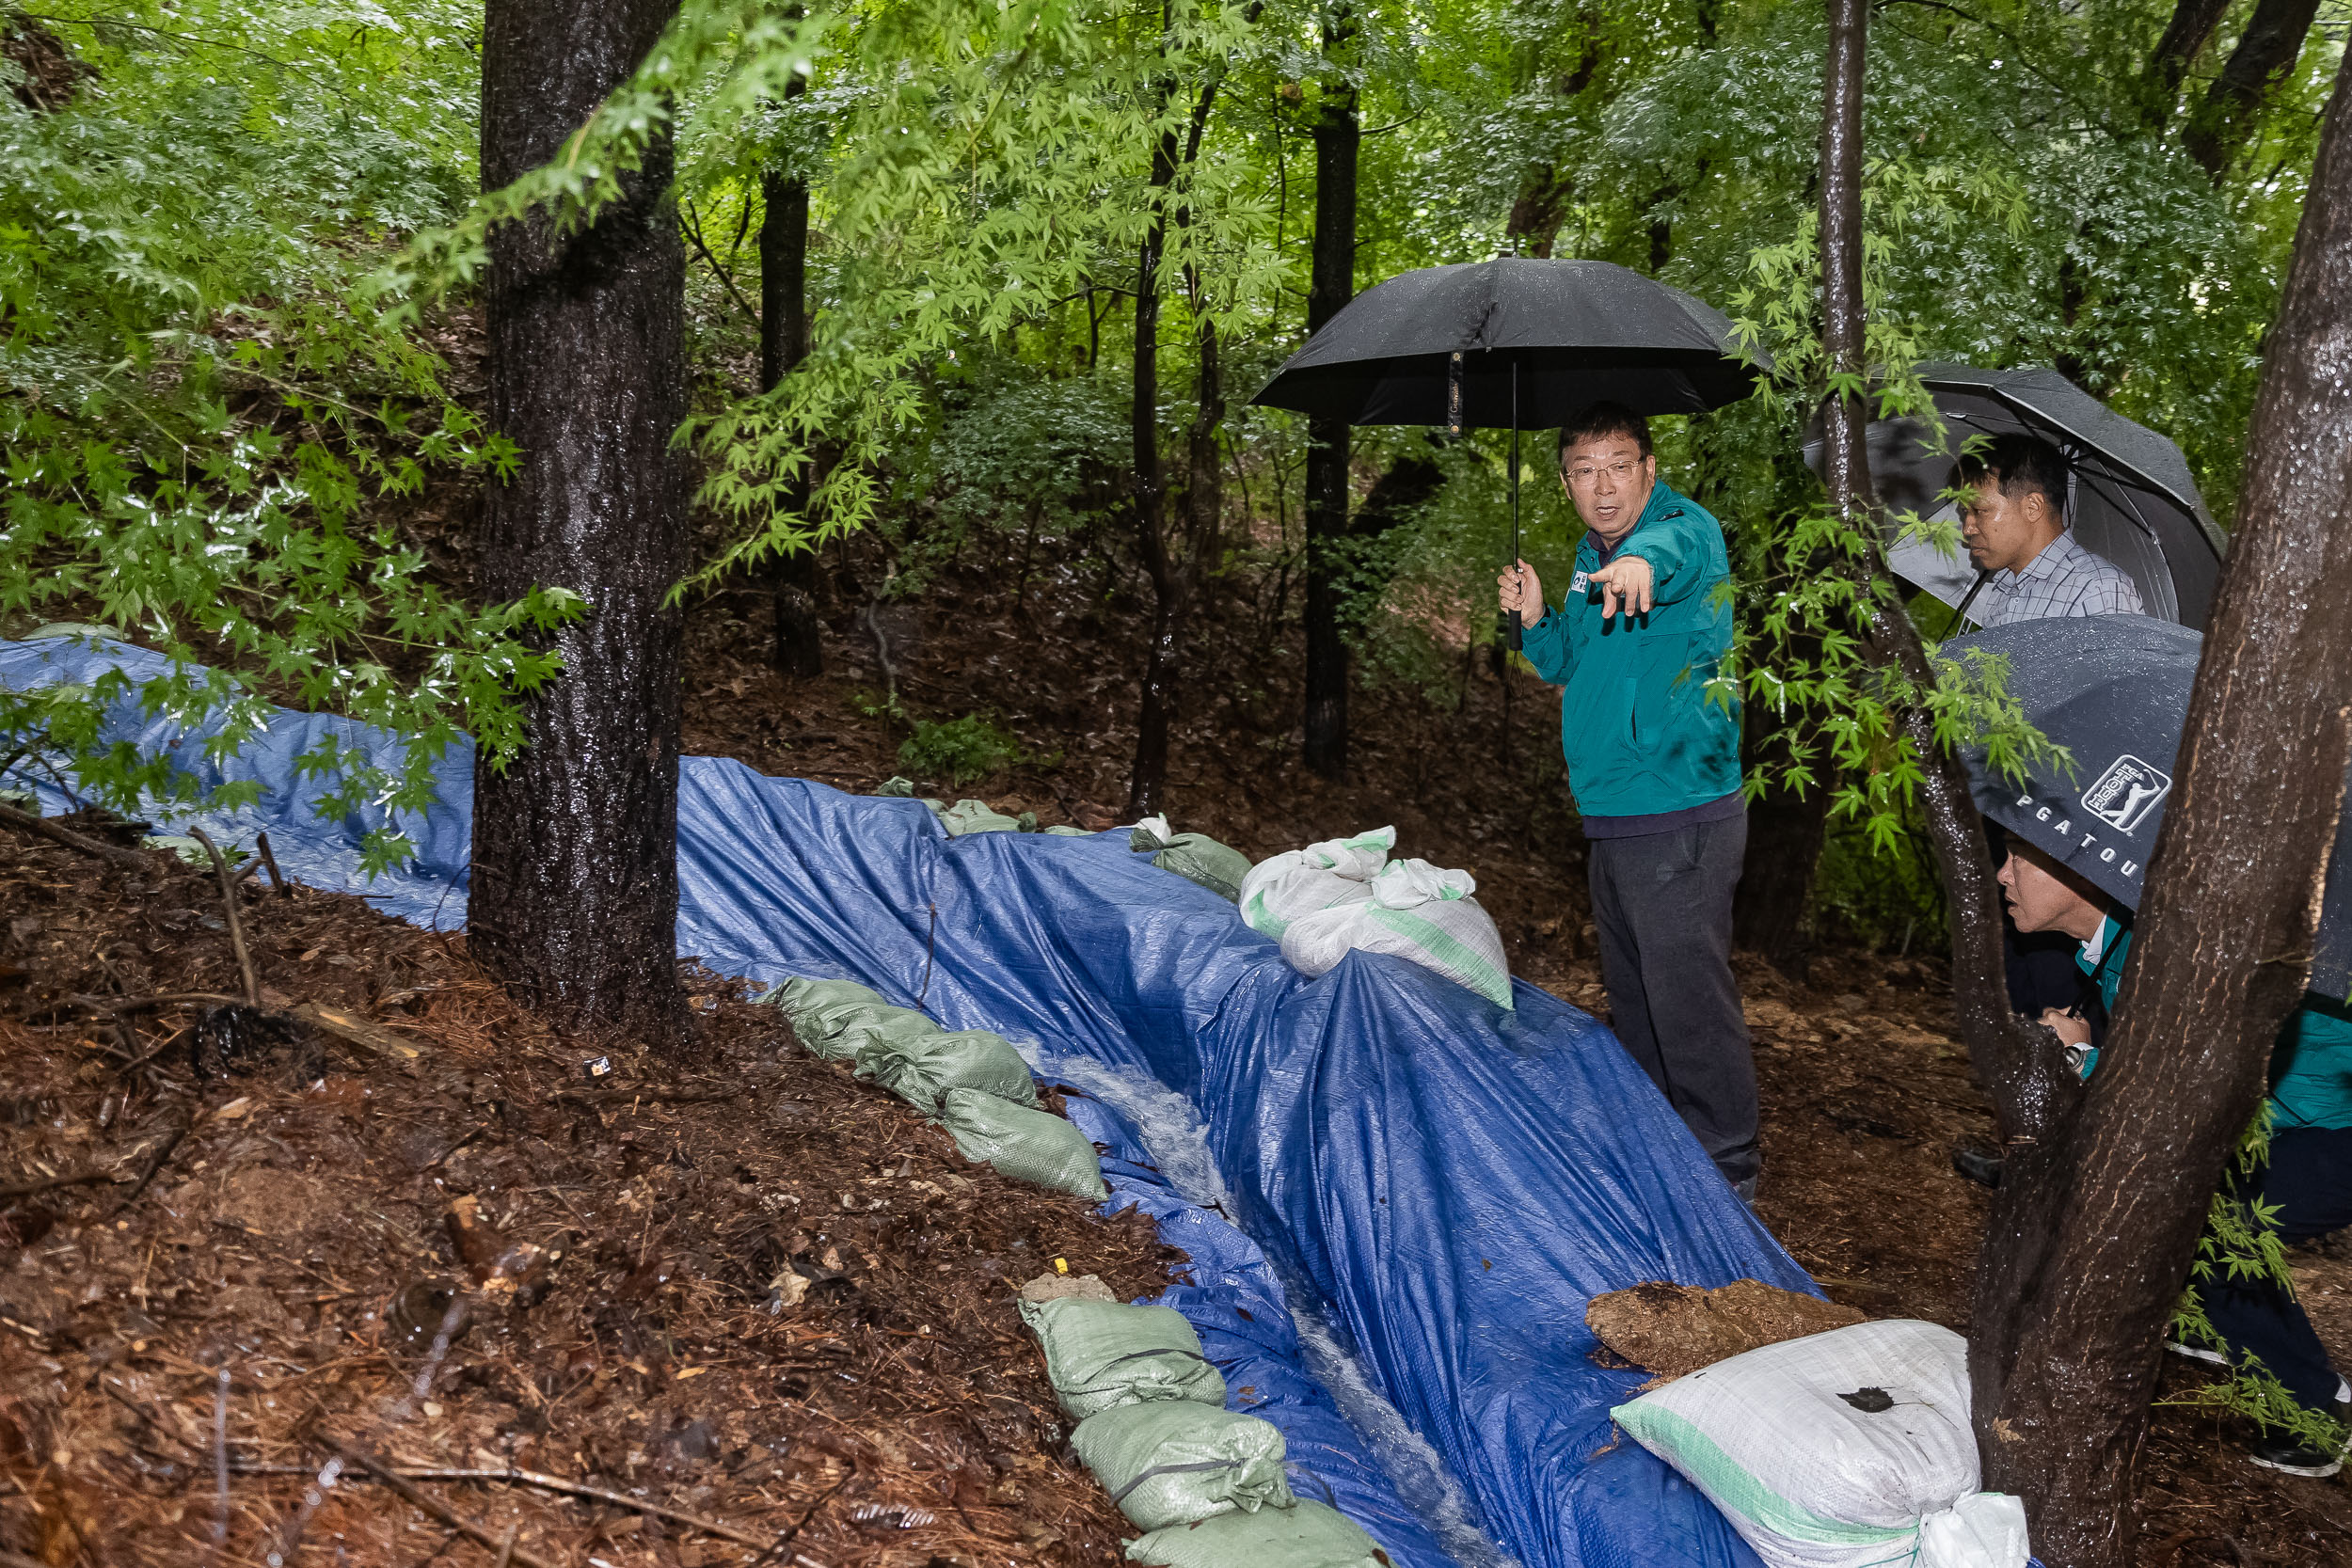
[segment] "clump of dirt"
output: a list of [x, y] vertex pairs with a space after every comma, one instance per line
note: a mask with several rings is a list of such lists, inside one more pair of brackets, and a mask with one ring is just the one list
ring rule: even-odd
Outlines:
[[1609, 1354], [1654, 1374], [1652, 1387], [1754, 1349], [1865, 1322], [1863, 1313], [1813, 1296], [1774, 1287], [1752, 1278], [1709, 1290], [1654, 1280], [1596, 1297], [1588, 1305], [1585, 1322]]
[[[9, 1069], [0, 1118], [0, 1548], [52, 1566], [257, 1561], [299, 1535], [316, 1561], [410, 1565], [436, 1556], [532, 1561], [673, 1568], [753, 1560], [818, 1568], [1101, 1562], [1117, 1557], [1125, 1523], [1064, 1447], [1060, 1414], [1014, 1309], [1016, 1286], [1062, 1260], [1127, 1299], [1158, 1291], [1183, 1259], [1136, 1212], [1104, 1221], [1086, 1203], [1003, 1180], [885, 1094], [800, 1051], [781, 1019], [718, 977], [690, 972], [701, 1037], [684, 1063], [612, 1039], [565, 1039], [514, 1004], [468, 959], [463, 940], [409, 928], [344, 895], [240, 890], [268, 1016], [321, 1019], [304, 1037], [198, 1066], [199, 1008], [167, 999], [240, 990], [215, 881], [161, 857], [147, 876], [8, 832], [0, 838], [0, 1048]], [[341, 1454], [338, 1484], [315, 1480]]]

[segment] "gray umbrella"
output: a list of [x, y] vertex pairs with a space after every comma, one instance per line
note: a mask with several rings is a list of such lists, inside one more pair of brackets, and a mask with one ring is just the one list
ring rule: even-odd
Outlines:
[[[2069, 464], [2068, 522], [2079, 543], [2131, 575], [2149, 614], [2201, 629], [2210, 610], [2227, 538], [2207, 513], [2180, 449], [2168, 438], [2113, 412], [2055, 371], [2045, 369], [1989, 370], [1931, 362], [1917, 371], [1946, 424], [1948, 447], [1956, 451], [1969, 435], [2028, 434], [2056, 445]], [[1922, 423], [1901, 420], [1875, 421], [1868, 429], [1868, 459], [1875, 485], [1891, 512], [1951, 515], [1940, 494], [1952, 483], [1953, 458], [1933, 449]], [[1957, 607], [1977, 583], [1968, 561], [1916, 539], [1890, 545], [1889, 565], [1900, 576]], [[1807, 443], [1807, 461], [1818, 461], [1818, 438]]]
[[[2067, 865], [2124, 907], [2136, 910], [2174, 776], [2175, 760], [2201, 645], [2201, 633], [2143, 616], [2117, 615], [2022, 621], [1948, 641], [1941, 646], [1947, 656], [1980, 651], [2009, 659], [2005, 689], [2022, 705], [2027, 721], [2071, 753], [2075, 769], [2070, 776], [2042, 766], [2022, 782], [1991, 775], [1981, 752], [1966, 753], [1974, 797], [1984, 816]], [[2346, 813], [2331, 849], [2312, 989], [2341, 1000], [2352, 988], [2352, 813]], [[2317, 847], [2280, 845], [2281, 854], [2310, 853]]]

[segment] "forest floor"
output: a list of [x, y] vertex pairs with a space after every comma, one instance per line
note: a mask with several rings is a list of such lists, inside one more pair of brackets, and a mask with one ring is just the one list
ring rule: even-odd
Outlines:
[[[691, 1068], [553, 1035], [483, 977], [463, 948], [326, 894], [241, 895], [266, 1002], [333, 1010], [323, 1053], [252, 1041], [222, 1062], [184, 1011], [59, 1011], [68, 999], [237, 990], [216, 885], [176, 864], [143, 879], [11, 832], [0, 838], [0, 1542], [45, 1565], [259, 1560], [338, 1443], [395, 1467], [499, 1473], [407, 1483], [437, 1513], [350, 1479], [327, 1493], [306, 1534], [349, 1564], [491, 1563], [510, 1526], [525, 1559], [651, 1568], [764, 1559], [813, 1568], [1112, 1562], [1124, 1522], [1062, 1447], [1050, 1392], [1011, 1308], [1012, 1289], [1059, 1258], [1129, 1296], [1154, 1291], [1181, 1260], [1144, 1227], [996, 1178], [886, 1096], [797, 1051], [777, 1018], [697, 973], [707, 1057]], [[690, 613], [686, 749], [863, 791], [904, 771], [927, 793], [1098, 828], [1122, 817], [1141, 638], [1132, 600], [1070, 576], [1033, 580], [1019, 603], [987, 572], [946, 573], [920, 607], [866, 600], [883, 568], [866, 543], [824, 566], [827, 673], [787, 681], [768, 664], [769, 599], [739, 586], [703, 599]], [[1349, 782], [1327, 784], [1297, 766], [1295, 627], [1260, 581], [1203, 621], [1190, 655], [1168, 802], [1173, 821], [1259, 855], [1391, 823], [1403, 852], [1473, 870], [1519, 974], [1606, 1018], [1583, 892], [1583, 845], [1564, 784], [1549, 690], [1467, 657], [1441, 681], [1358, 686]], [[1795, 974], [1740, 957], [1766, 1111], [1762, 1218], [1834, 1298], [1877, 1317], [1917, 1316], [1963, 1329], [1984, 1195], [1952, 1173], [1950, 1150], [1991, 1126], [1959, 1043], [1940, 958], [1823, 946]], [[2144, 1462], [2140, 1560], [2151, 1565], [2352, 1562], [2352, 1488], [2254, 1469], [2233, 1421], [2165, 1406]], [[1014, 735], [1026, 755], [960, 785], [900, 760], [913, 723], [976, 714]], [[465, 1325], [427, 1394], [412, 1394], [454, 1281], [504, 1244], [542, 1248], [543, 1269]], [[2341, 1364], [2352, 1365], [2352, 1248], [2296, 1253], [2304, 1297]], [[2171, 1360], [2166, 1396], [2196, 1386], [2192, 1366]], [[60, 1179], [136, 1174], [161, 1153], [151, 1183]], [[509, 1466], [574, 1485], [512, 1484]]]
[[[1018, 1284], [1064, 1262], [1131, 1298], [1163, 1290], [1177, 1260], [1148, 1222], [1001, 1178], [886, 1094], [799, 1050], [775, 1011], [742, 1001], [737, 984], [693, 974], [702, 1059], [687, 1067], [550, 1034], [469, 962], [462, 940], [420, 932], [342, 895], [239, 890], [264, 1004], [321, 1009], [330, 1027], [295, 1042], [270, 1029], [227, 1033], [187, 1008], [76, 1009], [74, 996], [155, 997], [239, 991], [217, 879], [162, 858], [151, 878], [12, 833], [0, 846], [0, 908], [7, 908], [0, 1139], [13, 1180], [0, 1198], [0, 1545], [45, 1566], [261, 1562], [282, 1543], [323, 1464], [347, 1449], [386, 1468], [475, 1472], [410, 1482], [439, 1517], [348, 1474], [300, 1528], [311, 1561], [373, 1565], [493, 1562], [513, 1529], [516, 1563], [873, 1565], [1106, 1562], [1116, 1560], [1125, 1521], [1060, 1444], [1059, 1412], [1012, 1304]], [[501, 1480], [510, 1468], [592, 1490]]]

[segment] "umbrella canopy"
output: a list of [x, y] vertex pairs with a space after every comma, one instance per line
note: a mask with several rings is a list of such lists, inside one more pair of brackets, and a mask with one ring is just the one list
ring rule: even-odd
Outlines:
[[[2055, 371], [2045, 369], [1989, 370], [1931, 362], [1917, 371], [1944, 420], [1954, 451], [1968, 436], [2022, 433], [2049, 442], [2062, 453], [2069, 467], [2068, 523], [2081, 546], [2113, 562], [2133, 578], [2148, 614], [2201, 629], [2218, 579], [2227, 540], [2206, 510], [2179, 448], [2166, 436], [2116, 414]], [[1868, 460], [1876, 488], [1891, 512], [1951, 517], [1951, 506], [1938, 499], [1953, 478], [1953, 459], [1931, 448], [1927, 428], [1915, 420], [1876, 420], [1868, 429]], [[1962, 603], [1978, 576], [1964, 555], [1947, 556], [1930, 544], [1890, 542], [1889, 567], [1951, 606]], [[1806, 459], [1819, 467], [1819, 435], [1806, 443]]]
[[[1460, 424], [1484, 428], [1548, 428], [1596, 400], [1616, 401], [1644, 415], [1688, 413], [1718, 407], [1749, 395], [1757, 369], [1732, 345], [1732, 322], [1692, 296], [1614, 264], [1595, 261], [1506, 258], [1416, 270], [1376, 285], [1349, 303], [1279, 370], [1253, 402], [1356, 424]], [[1462, 355], [1460, 414], [1449, 412], [1449, 376], [1454, 354]]]
[[[2175, 760], [2201, 645], [2201, 633], [2143, 616], [2118, 615], [2023, 621], [1947, 641], [1941, 651], [1954, 657], [1975, 649], [2009, 658], [2006, 690], [2022, 704], [2026, 720], [2072, 755], [2076, 770], [2069, 777], [2044, 766], [2022, 783], [1992, 775], [1980, 752], [1964, 754], [1977, 804], [1985, 816], [2081, 875], [2120, 904], [2135, 911], [2174, 778]], [[2341, 1000], [2352, 985], [2352, 814], [2346, 814], [2331, 848], [2312, 989]], [[2318, 853], [2322, 847], [2280, 844], [2277, 853]]]

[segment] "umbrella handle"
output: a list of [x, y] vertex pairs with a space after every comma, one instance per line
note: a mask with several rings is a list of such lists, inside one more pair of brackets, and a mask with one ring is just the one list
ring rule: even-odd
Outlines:
[[1978, 595], [1988, 583], [1993, 573], [1990, 569], [1979, 571], [1976, 581], [1961, 602], [1956, 611], [1955, 626], [1964, 632], [1967, 612]]
[[[1511, 541], [1510, 564], [1516, 568], [1521, 552], [1519, 497], [1520, 476], [1520, 443], [1518, 392], [1518, 361], [1515, 356], [1512, 364], [1512, 420], [1510, 450]], [[1515, 613], [1505, 616], [1508, 623], [1505, 634], [1508, 647], [1516, 653], [1523, 648], [1523, 624], [1520, 616]]]

